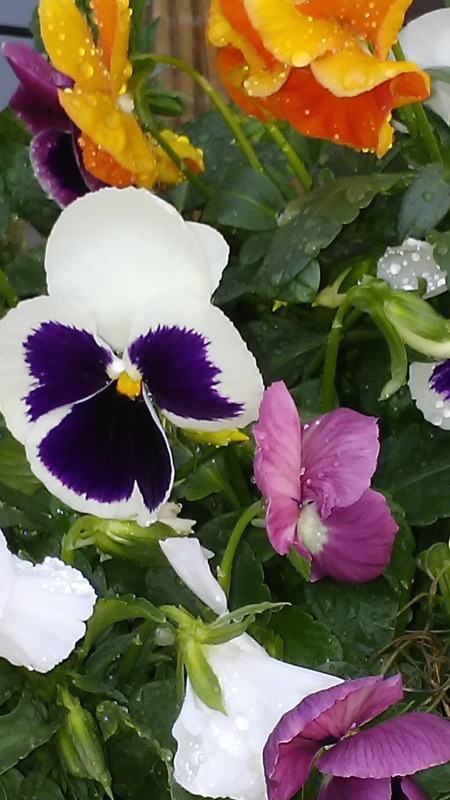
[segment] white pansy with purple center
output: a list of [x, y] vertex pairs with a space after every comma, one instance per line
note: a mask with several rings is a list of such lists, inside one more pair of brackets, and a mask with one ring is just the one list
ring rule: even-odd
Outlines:
[[403, 697], [402, 677], [398, 675], [385, 679], [379, 676], [358, 678], [310, 695], [284, 715], [269, 737], [264, 749], [264, 764], [269, 800], [289, 800], [307, 782], [313, 762], [321, 774], [326, 776], [318, 795], [318, 800], [427, 800], [426, 796], [411, 776], [421, 770], [447, 762], [450, 758], [450, 722], [438, 715], [416, 712], [389, 719], [363, 731], [356, 732], [357, 728], [371, 721]]
[[[196, 695], [188, 677], [186, 684], [186, 693], [182, 708], [172, 731], [178, 745], [174, 760], [174, 778], [180, 785], [194, 795], [212, 798], [230, 798], [234, 800], [267, 800], [262, 757], [263, 747], [271, 731], [284, 713], [310, 693], [341, 683], [338, 677], [285, 663], [273, 658], [249, 635], [243, 634], [228, 642], [203, 646], [203, 652], [219, 682], [226, 714], [209, 708]], [[177, 574], [195, 594], [217, 614], [224, 614], [227, 610], [227, 599], [222, 589], [211, 573], [205, 552], [197, 539], [173, 538], [160, 542], [162, 549]]]
[[423, 279], [426, 283], [424, 298], [428, 299], [443, 293], [447, 290], [446, 273], [440, 269], [433, 256], [433, 247], [427, 242], [409, 238], [397, 247], [388, 247], [383, 255], [379, 260], [377, 266], [377, 276], [385, 281], [394, 289], [417, 290], [419, 286], [419, 279]]
[[413, 399], [427, 421], [445, 430], [450, 430], [450, 359], [441, 362], [431, 363], [414, 362], [410, 366], [409, 378], [408, 383]]
[[284, 383], [278, 381], [266, 389], [260, 408], [259, 422], [253, 429], [257, 446], [254, 465], [255, 480], [266, 501], [266, 524], [268, 536], [275, 550], [284, 556], [292, 547], [311, 562], [311, 579], [315, 580], [327, 575], [349, 582], [364, 582], [378, 577], [389, 563], [397, 527], [383, 495], [370, 488], [372, 476], [376, 468], [379, 449], [377, 420], [346, 408], [339, 408], [301, 426], [296, 406]]
[[46, 254], [46, 270], [49, 295], [21, 303], [0, 322], [0, 408], [13, 435], [24, 443], [31, 468], [52, 493], [77, 510], [111, 518], [135, 518], [143, 524], [150, 521], [169, 496], [173, 480], [173, 460], [160, 416], [186, 428], [213, 430], [230, 427], [243, 427], [256, 418], [263, 384], [255, 362], [234, 326], [209, 300], [228, 258], [228, 248], [221, 235], [204, 225], [185, 222], [174, 208], [145, 190], [132, 189], [104, 189], [75, 201], [62, 214], [49, 237]]
[[47, 557], [42, 564], [35, 565], [16, 556], [9, 551], [5, 538], [0, 530], [0, 655], [12, 664], [45, 673], [69, 656], [76, 643], [85, 633], [85, 621], [91, 616], [96, 599], [94, 589], [78, 570], [65, 564], [57, 558]]

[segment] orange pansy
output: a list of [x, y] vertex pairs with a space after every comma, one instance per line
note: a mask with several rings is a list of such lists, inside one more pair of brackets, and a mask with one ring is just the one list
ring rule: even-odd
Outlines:
[[[133, 72], [128, 58], [131, 12], [128, 0], [92, 0], [91, 5], [98, 30], [97, 43], [84, 17], [77, 8], [74, 0], [40, 0], [39, 13], [42, 38], [52, 64], [73, 80], [73, 87], [59, 91], [59, 101], [67, 114], [81, 132], [79, 141], [86, 170], [109, 185], [124, 186], [132, 184], [151, 188], [162, 179], [159, 173], [156, 143], [143, 132], [134, 113], [133, 99], [127, 92], [128, 82]], [[191, 158], [198, 164], [202, 164], [202, 154], [192, 146]], [[182, 174], [177, 170], [175, 183], [182, 179]]]
[[[220, 47], [218, 62], [223, 81], [235, 102], [264, 121], [275, 118], [288, 120], [296, 129], [307, 135], [329, 139], [358, 148], [372, 150], [382, 157], [392, 144], [393, 132], [390, 122], [392, 110], [407, 103], [424, 99], [429, 95], [429, 77], [413, 63], [384, 60], [397, 34], [411, 0], [374, 0], [370, 2], [342, 0], [301, 0], [214, 0], [216, 18], [220, 14], [233, 34], [217, 42], [209, 35], [215, 45]], [[248, 58], [247, 46], [264, 61], [264, 82]], [[239, 46], [238, 37], [246, 41], [246, 47]]]

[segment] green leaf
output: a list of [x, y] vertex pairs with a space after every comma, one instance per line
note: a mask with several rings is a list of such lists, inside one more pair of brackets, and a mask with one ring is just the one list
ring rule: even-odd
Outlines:
[[31, 471], [29, 465], [23, 446], [15, 439], [12, 436], [8, 435], [0, 439], [0, 482], [13, 489], [30, 495], [35, 493], [41, 486], [40, 482]]
[[39, 245], [17, 255], [5, 268], [5, 273], [12, 286], [20, 299], [24, 299], [46, 293], [46, 282], [44, 266], [44, 245]]
[[132, 595], [116, 598], [102, 598], [97, 601], [94, 612], [87, 625], [87, 629], [83, 645], [80, 651], [82, 657], [85, 657], [91, 648], [95, 640], [99, 637], [101, 633], [116, 622], [133, 619], [142, 618], [154, 621], [156, 624], [165, 622], [165, 617], [151, 602], [143, 598], [137, 598]]
[[[28, 775], [22, 781], [20, 785], [20, 800], [64, 800], [64, 796], [60, 788], [55, 781], [49, 778], [44, 778], [40, 772], [36, 772]], [[5, 776], [11, 774], [8, 772]]]
[[284, 380], [288, 386], [293, 385], [302, 375], [305, 364], [305, 356], [313, 353], [326, 342], [327, 333], [308, 328], [296, 321], [284, 318], [276, 313], [262, 317], [244, 327], [244, 334], [250, 348], [254, 354], [267, 384], [280, 380]]
[[176, 743], [172, 735], [172, 727], [179, 713], [179, 706], [174, 680], [156, 680], [140, 687], [130, 700], [130, 714], [140, 725], [144, 725], [151, 732], [162, 748], [174, 753], [176, 749]]
[[433, 247], [433, 256], [436, 262], [442, 269], [448, 273], [450, 273], [450, 231], [441, 232], [434, 230], [427, 235], [427, 240]]
[[415, 774], [414, 779], [426, 792], [430, 799], [430, 800], [434, 800], [442, 794], [447, 794], [450, 786], [450, 762]]
[[207, 707], [225, 714], [221, 690], [219, 682], [213, 670], [209, 664], [204, 654], [203, 647], [193, 638], [188, 633], [186, 639], [182, 645], [182, 657], [194, 692]]
[[421, 239], [430, 229], [434, 228], [447, 213], [450, 208], [450, 190], [448, 169], [442, 164], [435, 163], [426, 165], [417, 172], [411, 184], [405, 193], [401, 202], [398, 221], [398, 232], [401, 239], [411, 236]]
[[234, 170], [228, 174], [216, 190], [206, 206], [202, 218], [204, 222], [215, 222], [237, 228], [253, 231], [264, 231], [277, 228], [277, 218], [284, 206], [284, 199], [280, 192], [267, 176], [248, 167], [238, 170]]
[[13, 711], [6, 715], [0, 716], [0, 774], [5, 772], [50, 739], [60, 726], [62, 719], [58, 716], [50, 717], [42, 705], [25, 694]]
[[437, 429], [433, 426], [423, 423], [410, 425], [398, 435], [387, 440], [382, 444], [380, 465], [376, 484], [388, 488], [395, 501], [404, 509], [408, 522], [412, 525], [426, 526], [441, 518], [450, 516], [450, 494], [448, 490], [450, 483], [450, 453], [448, 432]]
[[400, 175], [359, 175], [343, 178], [339, 178], [313, 190], [298, 201], [295, 216], [277, 231], [265, 261], [265, 270], [269, 281], [274, 287], [281, 288], [308, 269], [319, 253], [337, 237], [343, 226], [355, 220], [361, 209], [367, 207], [378, 193], [390, 191], [404, 176]]
[[297, 607], [282, 608], [272, 619], [271, 626], [284, 642], [284, 649], [283, 656], [285, 660], [291, 663], [314, 668], [321, 667], [331, 661], [343, 661], [343, 650], [340, 642], [327, 625], [314, 619], [303, 610]]
[[9, 770], [0, 776], [0, 794], [1, 800], [23, 800], [20, 789], [24, 779], [22, 775], [18, 770], [13, 768]]
[[8, 229], [9, 225], [11, 212], [10, 211], [9, 197], [6, 191], [5, 184], [3, 177], [0, 174], [0, 238], [4, 236]]
[[[239, 546], [233, 567], [231, 589], [231, 603], [233, 608], [239, 608], [248, 604], [263, 603], [271, 600], [271, 594], [269, 589], [265, 582], [264, 572], [260, 560], [256, 557], [252, 548], [246, 541], [242, 541]], [[265, 534], [261, 530], [261, 536]]]
[[[340, 641], [345, 661], [351, 666], [352, 671], [360, 673], [368, 669], [368, 663], [374, 652], [393, 640], [398, 603], [397, 596], [383, 577], [362, 585], [345, 584], [345, 588], [328, 577], [305, 587], [305, 593], [309, 609], [321, 622], [327, 626]], [[376, 664], [371, 664], [372, 671], [377, 669]]]

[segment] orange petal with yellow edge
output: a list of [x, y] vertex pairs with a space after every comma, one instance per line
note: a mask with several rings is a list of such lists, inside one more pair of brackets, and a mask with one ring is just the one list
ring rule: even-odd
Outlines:
[[124, 168], [133, 173], [155, 174], [155, 161], [150, 147], [135, 117], [124, 112], [105, 94], [95, 94], [79, 93], [68, 89], [59, 91], [59, 99], [61, 105], [75, 125], [97, 145], [107, 152]]
[[309, 15], [317, 19], [326, 18], [335, 20], [349, 28], [352, 34], [367, 39], [374, 44], [376, 55], [381, 58], [385, 58], [403, 24], [406, 12], [411, 4], [412, 0], [359, 0], [308, 0], [304, 0], [301, 7], [304, 14]]
[[420, 71], [404, 73], [354, 97], [337, 97], [317, 82], [310, 68], [292, 69], [288, 79], [280, 91], [264, 99], [248, 97], [236, 80], [243, 63], [241, 54], [232, 48], [224, 48], [218, 55], [218, 63], [223, 81], [232, 99], [246, 111], [265, 121], [276, 118], [289, 121], [297, 130], [306, 135], [326, 139], [361, 149], [374, 151], [381, 158], [392, 144], [393, 132], [390, 122], [392, 109], [423, 97], [424, 81]]
[[92, 175], [108, 185], [122, 188], [134, 184], [133, 174], [118, 164], [109, 153], [98, 147], [87, 135], [81, 135], [78, 140], [81, 151], [83, 163], [86, 170]]
[[72, 78], [78, 88], [91, 92], [109, 91], [109, 81], [108, 74], [93, 40], [91, 33], [85, 19], [76, 7], [74, 0], [40, 0], [39, 9], [40, 27], [42, 39], [50, 59], [55, 68]]
[[313, 19], [301, 11], [304, 5], [297, 5], [295, 0], [244, 0], [244, 6], [252, 25], [260, 36], [265, 47], [281, 62], [293, 66], [302, 67], [310, 64], [313, 60], [327, 52], [340, 49], [349, 38], [349, 31], [336, 21], [325, 19]]
[[98, 29], [98, 39], [97, 43], [98, 47], [102, 52], [106, 67], [110, 68], [112, 54], [116, 37], [117, 23], [118, 20], [116, 0], [91, 0], [90, 4], [94, 14], [94, 18]]
[[[264, 46], [260, 36], [252, 25], [244, 6], [244, 0], [213, 0], [212, 5], [217, 4], [235, 32], [244, 38], [253, 48], [257, 54], [267, 66], [271, 66], [278, 60]], [[235, 42], [230, 41], [229, 43], [237, 46]]]
[[421, 70], [412, 62], [383, 61], [361, 50], [356, 44], [344, 49], [338, 53], [326, 55], [311, 64], [311, 72], [319, 83], [337, 97], [353, 97], [364, 92], [368, 92], [380, 85], [405, 73], [414, 72], [422, 82], [421, 96], [413, 99], [424, 99], [429, 96], [430, 86], [430, 80], [426, 73]]
[[129, 47], [131, 11], [129, 7], [129, 0], [90, 0], [99, 32], [98, 39], [98, 48], [102, 51], [104, 60], [110, 72], [111, 88], [112, 93], [116, 96], [126, 90], [126, 84], [132, 73], [131, 65], [128, 59], [128, 51]]

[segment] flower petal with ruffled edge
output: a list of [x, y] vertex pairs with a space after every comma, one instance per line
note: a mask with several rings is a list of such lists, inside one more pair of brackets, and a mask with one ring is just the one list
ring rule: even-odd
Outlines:
[[[273, 658], [248, 635], [244, 634], [227, 643], [204, 646], [204, 654], [220, 683], [226, 715], [205, 706], [193, 691], [191, 683], [187, 679], [186, 694], [181, 711], [172, 731], [178, 745], [174, 761], [174, 777], [179, 784], [193, 794], [214, 798], [227, 797], [237, 800], [262, 800], [266, 797], [262, 759], [262, 751], [265, 740], [282, 714], [310, 692], [340, 683], [340, 678], [280, 662]], [[172, 566], [193, 592], [211, 607], [224, 611], [224, 596], [219, 585], [209, 570], [206, 557], [198, 541], [173, 538], [160, 543]]]
[[378, 433], [378, 426], [376, 418], [364, 415], [347, 408], [340, 408], [323, 415], [308, 423], [303, 428], [302, 443], [302, 500], [313, 500], [317, 505], [320, 517], [325, 520], [334, 508], [348, 506], [356, 502], [369, 487], [376, 468], [379, 450]]
[[85, 621], [91, 616], [96, 597], [94, 590], [80, 572], [55, 558], [46, 558], [43, 564], [34, 565], [9, 553], [3, 535], [0, 531], [0, 542], [2, 583], [6, 572], [10, 585], [7, 599], [0, 617], [0, 655], [15, 665], [46, 673], [67, 657], [85, 631]]
[[170, 421], [179, 427], [213, 431], [231, 427], [244, 427], [255, 419], [263, 390], [262, 380], [254, 359], [237, 331], [221, 310], [211, 305], [209, 301], [199, 299], [193, 295], [175, 296], [171, 293], [157, 296], [147, 303], [140, 317], [135, 320], [130, 336], [131, 342], [124, 357], [140, 374], [156, 404]]
[[[424, 14], [408, 23], [400, 32], [398, 38], [406, 57], [420, 65], [424, 69], [450, 66], [449, 36], [450, 26], [450, 8], [437, 10]], [[432, 79], [430, 99], [424, 102], [449, 125], [450, 122], [450, 86], [445, 82]]]
[[265, 390], [259, 412], [259, 422], [252, 428], [257, 446], [254, 463], [254, 473], [257, 484], [267, 503], [266, 520], [267, 534], [275, 550], [281, 554], [287, 554], [296, 537], [296, 528], [301, 500], [301, 489], [300, 484], [302, 467], [300, 422], [296, 406], [284, 383], [276, 382]]
[[351, 730], [371, 720], [403, 697], [402, 678], [398, 675], [385, 680], [381, 677], [375, 676], [346, 681], [339, 685], [307, 697], [297, 706], [284, 715], [269, 737], [263, 754], [269, 800], [288, 800], [306, 781], [316, 753], [325, 745], [333, 744]]
[[388, 720], [339, 742], [320, 757], [316, 765], [319, 771], [339, 777], [378, 778], [409, 775], [424, 769], [450, 761], [450, 721], [434, 714], [419, 712], [415, 712]]
[[45, 262], [49, 294], [77, 300], [91, 311], [97, 322], [99, 334], [118, 352], [123, 352], [128, 342], [132, 322], [145, 307], [148, 300], [165, 291], [176, 292], [181, 296], [187, 291], [209, 298], [217, 282], [213, 277], [216, 254], [211, 268], [207, 260], [213, 252], [203, 247], [196, 232], [182, 218], [174, 207], [147, 191], [130, 187], [121, 190], [109, 188], [85, 196], [67, 208], [59, 218], [48, 239]]
[[314, 552], [312, 558], [311, 579], [316, 580], [328, 574], [338, 580], [357, 583], [370, 581], [380, 576], [390, 561], [393, 546], [398, 527], [383, 495], [368, 489], [355, 504], [343, 508], [335, 507], [323, 522], [326, 529], [324, 544]]
[[434, 363], [427, 363], [415, 362], [410, 365], [408, 384], [414, 402], [427, 421], [445, 430], [450, 430], [450, 358], [442, 362]]
[[88, 189], [75, 158], [73, 138], [71, 134], [52, 129], [46, 129], [37, 134], [32, 141], [30, 148], [30, 160], [37, 179], [46, 193], [62, 207], [67, 206], [79, 197], [87, 193]]

